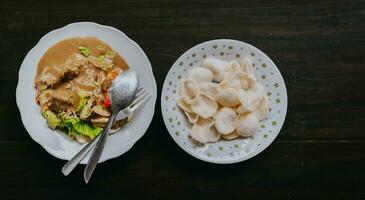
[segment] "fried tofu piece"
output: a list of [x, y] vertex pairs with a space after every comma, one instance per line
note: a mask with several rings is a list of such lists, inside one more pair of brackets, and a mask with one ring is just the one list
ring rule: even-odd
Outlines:
[[85, 66], [83, 65], [87, 64], [87, 59], [83, 56], [78, 54], [74, 54], [74, 55], [70, 57], [70, 58], [66, 60], [64, 68], [65, 69], [64, 73], [64, 77], [65, 77], [70, 79], [78, 75], [80, 71], [81, 66]]
[[50, 96], [51, 110], [54, 111], [59, 112], [57, 111], [67, 110], [72, 107], [73, 101], [72, 94], [72, 90], [66, 86], [65, 87], [61, 87], [56, 89], [50, 89]]
[[85, 65], [88, 61], [82, 55], [74, 54], [74, 55], [67, 59], [64, 66], [53, 65], [45, 67], [41, 73], [36, 83], [37, 87], [39, 87], [38, 89], [42, 90], [51, 87], [55, 86], [58, 83], [65, 78], [70, 79], [78, 75], [80, 71], [81, 66]]

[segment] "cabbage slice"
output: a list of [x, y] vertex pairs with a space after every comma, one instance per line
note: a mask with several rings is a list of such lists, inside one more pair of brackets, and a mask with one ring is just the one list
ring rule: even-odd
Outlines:
[[88, 122], [82, 120], [77, 117], [63, 115], [62, 117], [62, 121], [63, 125], [67, 132], [70, 136], [77, 134], [81, 134], [87, 136], [91, 139], [95, 138], [101, 131], [103, 129], [92, 124]]
[[82, 119], [86, 119], [91, 115], [92, 111], [93, 102], [90, 98], [90, 96], [86, 91], [80, 90], [78, 95], [79, 95], [80, 98], [78, 107], [76, 111], [79, 112], [80, 112], [80, 118]]
[[61, 119], [53, 112], [49, 110], [44, 110], [43, 112], [42, 110], [42, 115], [46, 118], [48, 126], [52, 129], [56, 129], [60, 124], [61, 123]]

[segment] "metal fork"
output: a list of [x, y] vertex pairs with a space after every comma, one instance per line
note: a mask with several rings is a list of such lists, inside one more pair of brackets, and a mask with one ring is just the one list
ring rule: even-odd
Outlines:
[[144, 103], [151, 97], [151, 95], [141, 87], [139, 87], [136, 95], [136, 99], [127, 107], [120, 111], [117, 115], [116, 119], [119, 120], [124, 119], [129, 116]]
[[[136, 99], [127, 107], [119, 112], [117, 115], [116, 119], [119, 120], [124, 119], [131, 115], [132, 114], [152, 96], [140, 86], [136, 95]], [[100, 134], [97, 136], [91, 141], [81, 150], [71, 159], [64, 165], [62, 169], [62, 173], [66, 176], [70, 174], [71, 172], [82, 159], [86, 156], [89, 151], [93, 148], [100, 138]], [[109, 133], [109, 135], [113, 134], [115, 133]]]

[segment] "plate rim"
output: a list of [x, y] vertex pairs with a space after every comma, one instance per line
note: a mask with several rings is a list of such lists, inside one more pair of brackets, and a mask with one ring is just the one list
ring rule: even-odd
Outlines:
[[[116, 32], [133, 44], [142, 54], [145, 58], [149, 67], [147, 69], [151, 76], [153, 83], [153, 87], [156, 91], [152, 91], [157, 95], [152, 95], [151, 99], [153, 105], [151, 117], [148, 119], [149, 123], [144, 133], [139, 136], [131, 138], [128, 144], [125, 145], [124, 152], [120, 153], [112, 153], [99, 160], [98, 163], [102, 163], [106, 161], [120, 156], [129, 151], [133, 147], [135, 143], [143, 137], [149, 128], [152, 122], [154, 116], [158, 93], [157, 92], [157, 87], [156, 80], [154, 76], [151, 63], [148, 58], [146, 54], [140, 46], [135, 41], [130, 38], [123, 32], [115, 27], [104, 25], [98, 23], [87, 21], [81, 21], [79, 22], [70, 23], [66, 25], [52, 30], [43, 35], [33, 47], [28, 51], [23, 60], [20, 66], [18, 73], [18, 80], [15, 93], [16, 101], [22, 123], [28, 134], [32, 139], [34, 141], [40, 145], [46, 152], [50, 154], [57, 159], [66, 160], [70, 159], [63, 156], [59, 156], [52, 151], [44, 144], [38, 139], [30, 133], [31, 128], [24, 122], [24, 118], [25, 112], [21, 110], [20, 95], [20, 85], [22, 81], [21, 79], [23, 70], [25, 70], [25, 61], [34, 54], [39, 45], [49, 37], [62, 31], [73, 26], [84, 25], [89, 25], [96, 26], [101, 28], [110, 30]], [[83, 159], [79, 164], [86, 164]]]
[[[285, 122], [287, 112], [288, 104], [288, 98], [287, 91], [284, 79], [279, 69], [270, 57], [258, 48], [248, 43], [239, 40], [231, 39], [212, 39], [195, 45], [187, 50], [179, 56], [176, 60], [171, 66], [168, 72], [165, 77], [165, 78], [161, 92], [160, 101], [161, 110], [164, 123], [167, 130], [169, 134], [177, 145], [187, 153], [195, 158], [205, 162], [216, 164], [221, 164], [223, 165], [228, 164], [232, 164], [242, 162], [250, 159], [256, 156], [261, 153], [269, 147], [274, 141], [279, 134]], [[283, 82], [283, 88], [285, 89], [286, 97], [285, 113], [284, 115], [283, 122], [280, 126], [276, 135], [268, 144], [265, 148], [263, 148], [256, 152], [246, 157], [241, 158], [232, 160], [218, 160], [208, 159], [197, 155], [192, 152], [185, 146], [179, 144], [177, 140], [173, 137], [172, 132], [167, 124], [167, 118], [163, 109], [163, 102], [162, 93], [166, 90], [166, 86], [167, 76], [173, 70], [173, 66], [177, 65], [180, 58], [184, 56], [188, 52], [197, 47], [208, 44], [214, 42], [236, 42], [241, 43], [248, 46], [252, 48], [256, 51], [264, 55], [273, 63], [279, 74]]]

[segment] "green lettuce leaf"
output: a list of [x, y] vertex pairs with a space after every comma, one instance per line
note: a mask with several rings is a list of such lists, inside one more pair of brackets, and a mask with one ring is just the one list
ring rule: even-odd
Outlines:
[[81, 119], [86, 119], [91, 115], [92, 111], [92, 101], [89, 100], [85, 106], [81, 109], [80, 116]]
[[42, 111], [43, 116], [46, 118], [48, 126], [52, 129], [55, 129], [60, 125], [61, 121], [61, 120], [56, 114], [49, 110], [46, 110]]
[[88, 56], [90, 52], [89, 48], [81, 46], [77, 48], [79, 49], [79, 51], [85, 56], [87, 57]]
[[89, 123], [83, 121], [79, 121], [79, 123], [74, 124], [74, 129], [79, 133], [83, 135], [85, 135], [91, 138], [92, 139], [98, 135], [101, 132], [102, 128], [98, 127], [95, 126]]
[[101, 55], [96, 58], [96, 59], [99, 63], [103, 64], [105, 59], [105, 55]]
[[94, 102], [90, 101], [90, 95], [84, 91], [82, 90], [79, 91], [79, 96], [80, 98], [78, 107], [76, 111], [79, 112], [80, 112], [80, 117], [81, 119], [85, 119], [89, 117], [91, 115], [93, 103]]
[[82, 120], [77, 117], [76, 117], [64, 115], [63, 114], [62, 119], [63, 124], [69, 135], [76, 134], [81, 134], [87, 136], [91, 139], [92, 139], [96, 136], [101, 132], [102, 128], [94, 126], [94, 125], [88, 122]]
[[77, 110], [77, 112], [81, 111], [85, 106], [86, 105], [89, 98], [89, 96], [86, 91], [82, 90], [80, 90], [78, 94], [80, 98], [79, 103]]

